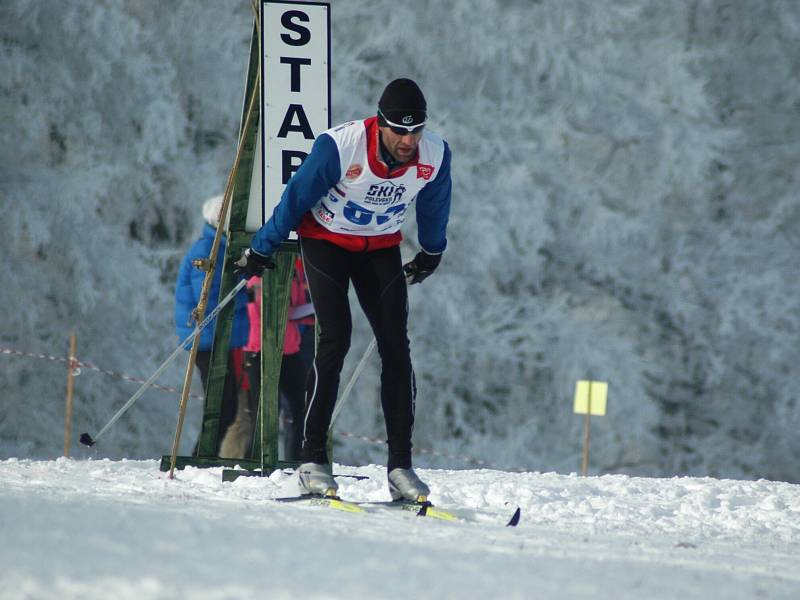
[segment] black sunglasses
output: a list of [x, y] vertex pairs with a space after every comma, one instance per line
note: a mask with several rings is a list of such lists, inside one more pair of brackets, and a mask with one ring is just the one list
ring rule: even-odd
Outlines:
[[380, 109], [378, 109], [378, 114], [394, 134], [402, 136], [410, 134], [416, 134], [421, 133], [425, 126], [426, 121], [420, 124], [410, 126], [398, 124], [391, 121], [384, 115]]

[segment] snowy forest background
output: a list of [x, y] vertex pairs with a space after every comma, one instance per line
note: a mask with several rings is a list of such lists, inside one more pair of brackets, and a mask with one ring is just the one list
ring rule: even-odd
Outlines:
[[[578, 1], [471, 0], [397, 3], [391, 0], [336, 0], [332, 5], [333, 123], [369, 116], [385, 83], [398, 76], [415, 77], [427, 95], [433, 129], [448, 139], [453, 150], [454, 197], [447, 254], [437, 275], [411, 290], [411, 341], [418, 381], [416, 447], [482, 460], [510, 469], [569, 472], [579, 469], [583, 420], [571, 412], [575, 380], [592, 377], [610, 382], [608, 416], [593, 419], [591, 472], [654, 476], [691, 475], [800, 481], [799, 334], [800, 156], [800, 4], [792, 0]], [[0, 348], [65, 356], [70, 332], [77, 333], [79, 360], [145, 379], [179, 343], [172, 326], [174, 281], [181, 256], [200, 231], [202, 201], [221, 192], [233, 161], [253, 16], [248, 0], [1, 1], [0, 10], [0, 246], [5, 264], [0, 291]], [[63, 443], [64, 363], [0, 354], [0, 457], [50, 458], [60, 455]], [[151, 390], [92, 450], [73, 445], [73, 456], [155, 457], [168, 452], [176, 424], [178, 395]], [[76, 380], [75, 432], [96, 432], [137, 388], [131, 383], [86, 370]], [[381, 437], [377, 361], [374, 357], [337, 423], [342, 432]], [[384, 463], [383, 446], [337, 437], [336, 461]], [[359, 310], [344, 382], [371, 339]], [[473, 462], [422, 453], [415, 460], [420, 467], [474, 467]], [[192, 401], [183, 438], [184, 453], [198, 434], [202, 402]], [[185, 359], [159, 381], [179, 387]], [[417, 251], [411, 222], [403, 254]]]

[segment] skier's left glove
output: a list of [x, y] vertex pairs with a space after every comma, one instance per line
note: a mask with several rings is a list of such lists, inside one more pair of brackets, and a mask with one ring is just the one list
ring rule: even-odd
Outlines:
[[275, 265], [270, 256], [260, 254], [251, 248], [247, 248], [243, 253], [239, 260], [235, 262], [234, 274], [243, 276], [249, 278], [255, 276], [261, 276], [264, 269], [273, 269]]
[[438, 266], [442, 258], [442, 254], [431, 254], [421, 251], [408, 263], [403, 266], [404, 273], [409, 284], [415, 284], [421, 282], [431, 275]]

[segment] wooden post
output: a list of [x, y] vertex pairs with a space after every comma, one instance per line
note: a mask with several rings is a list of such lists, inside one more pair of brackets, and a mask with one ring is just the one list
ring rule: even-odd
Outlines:
[[179, 407], [179, 414], [171, 452], [169, 475], [169, 479], [174, 479], [174, 472], [176, 465], [182, 430], [184, 422], [187, 403], [191, 385], [194, 366], [201, 336], [201, 332], [194, 336], [186, 369], [185, 368], [183, 387]]
[[595, 415], [602, 416], [606, 414], [606, 410], [608, 387], [608, 382], [586, 380], [581, 380], [576, 383], [574, 403], [574, 413], [584, 415], [584, 427], [583, 456], [581, 474], [586, 477], [588, 471], [591, 415]]
[[278, 441], [279, 406], [279, 380], [283, 355], [283, 347], [297, 244], [293, 242], [284, 242], [283, 246], [273, 255], [276, 265], [274, 269], [266, 270], [262, 276], [261, 365], [259, 420], [259, 441], [261, 466], [262, 472], [271, 471], [278, 465], [279, 452]]
[[590, 382], [588, 390], [588, 404], [584, 422], [584, 440], [583, 451], [582, 472], [582, 476], [587, 476], [588, 471], [589, 453], [590, 431], [591, 408], [592, 392], [592, 386]]
[[74, 385], [74, 372], [77, 365], [76, 354], [76, 333], [70, 334], [70, 345], [68, 361], [67, 390], [66, 399], [65, 422], [65, 431], [63, 456], [68, 457], [70, 453], [72, 429], [73, 395]]

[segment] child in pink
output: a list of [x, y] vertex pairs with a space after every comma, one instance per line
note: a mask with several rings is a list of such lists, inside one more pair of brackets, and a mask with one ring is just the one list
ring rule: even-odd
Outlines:
[[[302, 426], [305, 398], [305, 382], [307, 367], [301, 355], [302, 328], [311, 327], [313, 333], [313, 307], [309, 301], [302, 263], [299, 257], [296, 261], [291, 286], [279, 386], [281, 397], [281, 407], [285, 424], [284, 433], [284, 460], [299, 460], [302, 441]], [[251, 415], [257, 414], [260, 392], [261, 310], [261, 277], [252, 277], [247, 284], [248, 290], [252, 290], [253, 300], [247, 305], [250, 324], [250, 333], [248, 342], [244, 347], [246, 368], [249, 381], [248, 385]]]

